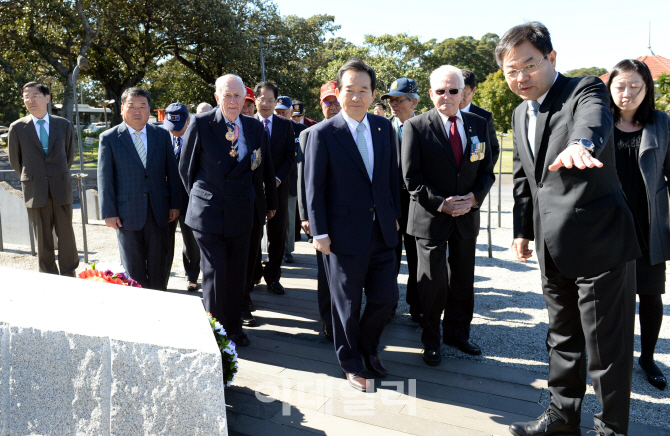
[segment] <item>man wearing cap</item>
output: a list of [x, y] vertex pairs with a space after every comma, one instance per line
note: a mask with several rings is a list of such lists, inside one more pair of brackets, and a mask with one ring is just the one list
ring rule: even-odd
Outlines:
[[313, 120], [306, 117], [303, 103], [299, 100], [295, 100], [292, 105], [293, 107], [291, 115], [293, 120], [298, 123], [302, 124], [308, 127], [314, 126], [317, 122]]
[[177, 220], [181, 205], [179, 176], [173, 147], [168, 131], [148, 123], [150, 114], [150, 96], [144, 89], [133, 87], [125, 90], [121, 97], [121, 113], [123, 123], [100, 134], [98, 166], [98, 183], [101, 215], [107, 226], [116, 229], [121, 260], [126, 272], [143, 287], [165, 290], [165, 274], [168, 236], [168, 223]]
[[254, 112], [256, 100], [252, 89], [248, 87], [245, 87], [246, 93], [245, 100], [242, 109], [241, 113], [244, 115], [254, 117]]
[[475, 94], [477, 82], [475, 75], [472, 71], [466, 69], [462, 69], [465, 86], [463, 92], [463, 98], [458, 108], [463, 112], [469, 112], [478, 115], [488, 121], [489, 143], [491, 145], [492, 159], [493, 165], [496, 165], [500, 152], [500, 148], [495, 129], [492, 113], [471, 103]]
[[399, 242], [396, 251], [397, 266], [399, 274], [402, 255], [403, 241], [406, 254], [409, 275], [407, 285], [406, 301], [409, 306], [409, 311], [412, 321], [419, 323], [421, 318], [421, 311], [417, 291], [417, 259], [416, 242], [413, 236], [407, 234], [407, 223], [409, 214], [410, 196], [402, 176], [401, 149], [404, 123], [415, 115], [414, 110], [418, 103], [419, 97], [417, 83], [409, 78], [400, 78], [392, 83], [388, 92], [380, 98], [383, 100], [387, 100], [393, 116], [390, 120], [394, 128], [400, 171], [399, 177], [401, 189], [400, 196], [402, 216], [399, 221], [400, 227], [398, 234]]
[[286, 234], [286, 228], [288, 217], [289, 177], [296, 160], [296, 148], [292, 121], [282, 117], [274, 115], [274, 111], [278, 96], [278, 88], [273, 82], [261, 82], [254, 89], [257, 111], [256, 118], [263, 123], [264, 129], [269, 140], [271, 160], [275, 173], [278, 200], [277, 211], [274, 218], [267, 223], [268, 260], [263, 270], [263, 275], [268, 289], [278, 295], [286, 293], [280, 282], [281, 272], [281, 264], [283, 257]]
[[[168, 243], [166, 261], [166, 289], [168, 284], [174, 256], [176, 227], [178, 223], [181, 230], [183, 245], [182, 255], [185, 274], [188, 281], [186, 291], [197, 291], [197, 283], [200, 272], [200, 250], [191, 229], [185, 222], [189, 198], [180, 180], [181, 203], [179, 217], [168, 224]], [[169, 131], [175, 157], [178, 165], [180, 160], [183, 143], [183, 137], [190, 122], [189, 111], [183, 103], [172, 103], [165, 110], [165, 117], [162, 127]]]
[[[328, 284], [324, 267], [322, 254], [316, 249], [317, 267], [317, 298], [319, 311], [323, 327], [323, 332], [328, 340], [333, 341], [333, 336], [331, 302], [330, 290]], [[311, 235], [308, 218], [304, 174], [304, 156], [309, 132], [314, 128], [312, 127], [302, 131], [300, 135], [300, 147], [298, 151], [298, 211], [302, 229], [307, 235]], [[330, 81], [321, 86], [320, 93], [320, 104], [325, 121], [332, 118], [339, 113], [341, 108], [336, 96], [336, 91], [337, 85], [335, 81]]]
[[[295, 263], [292, 254], [295, 247], [295, 228], [297, 204], [297, 163], [291, 170], [289, 177], [288, 216], [284, 253], [284, 261], [287, 263]], [[280, 96], [275, 107], [275, 114], [291, 120], [294, 130], [296, 163], [297, 159], [299, 146], [299, 136], [301, 132], [307, 128], [307, 126], [293, 121], [291, 117], [293, 104], [291, 99], [287, 96]]]
[[422, 324], [423, 359], [427, 365], [438, 365], [441, 360], [440, 319], [444, 310], [444, 318], [442, 324], [443, 342], [471, 355], [481, 355], [481, 349], [469, 339], [474, 307], [474, 280], [476, 241], [480, 226], [479, 206], [487, 195], [495, 179], [488, 140], [487, 122], [477, 115], [459, 112], [459, 106], [464, 85], [461, 70], [445, 64], [430, 74], [430, 96], [435, 108], [404, 122], [401, 160], [404, 179], [411, 197], [408, 217], [407, 232], [416, 238], [418, 265], [418, 294], [423, 315]]
[[254, 199], [255, 195], [254, 178], [262, 176], [257, 169], [266, 157], [267, 137], [261, 123], [254, 119], [240, 114], [245, 97], [245, 85], [239, 76], [228, 74], [217, 79], [215, 96], [219, 105], [215, 110], [196, 116], [187, 128], [179, 166], [180, 175], [190, 196], [186, 222], [192, 229], [201, 250], [202, 283], [204, 306], [223, 326], [231, 340], [238, 346], [249, 346], [249, 339], [242, 329], [241, 314], [243, 306], [249, 245], [254, 219]]

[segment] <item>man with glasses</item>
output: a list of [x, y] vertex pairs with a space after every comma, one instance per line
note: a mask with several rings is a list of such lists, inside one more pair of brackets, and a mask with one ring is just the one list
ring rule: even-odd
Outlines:
[[487, 123], [482, 117], [459, 110], [464, 84], [461, 70], [445, 64], [430, 74], [430, 97], [435, 107], [430, 111], [410, 119], [404, 123], [401, 161], [404, 179], [411, 198], [407, 232], [416, 238], [418, 257], [418, 290], [420, 305], [423, 312], [422, 325], [423, 358], [426, 364], [434, 366], [441, 362], [440, 347], [440, 318], [444, 310], [444, 319], [442, 323], [443, 342], [471, 355], [480, 355], [482, 350], [470, 339], [470, 328], [474, 307], [474, 278], [476, 243], [480, 227], [479, 206], [484, 200], [495, 180], [488, 137]]
[[268, 221], [267, 225], [268, 257], [263, 271], [263, 275], [268, 289], [278, 295], [286, 293], [280, 282], [281, 266], [284, 250], [288, 217], [289, 177], [296, 160], [296, 147], [292, 120], [281, 117], [273, 114], [277, 103], [278, 89], [273, 82], [261, 82], [254, 89], [257, 111], [256, 118], [263, 123], [264, 129], [268, 138], [271, 160], [275, 172], [277, 195], [277, 210], [273, 219]]
[[[317, 299], [319, 311], [322, 323], [322, 330], [327, 339], [332, 342], [333, 338], [331, 299], [330, 291], [324, 267], [323, 258], [320, 252], [316, 249], [317, 267]], [[297, 163], [298, 167], [298, 211], [302, 229], [307, 235], [311, 235], [307, 207], [304, 174], [304, 160], [305, 150], [308, 140], [308, 134], [314, 129], [311, 127], [302, 131], [299, 138], [300, 146], [298, 153]], [[340, 112], [340, 106], [336, 96], [336, 81], [330, 81], [321, 86], [320, 91], [320, 103], [324, 119], [327, 120], [332, 118]]]
[[414, 110], [418, 103], [419, 97], [417, 84], [414, 80], [407, 78], [400, 78], [392, 83], [388, 92], [381, 97], [382, 101], [387, 99], [393, 115], [390, 120], [394, 128], [399, 168], [399, 176], [401, 189], [400, 196], [402, 216], [399, 222], [400, 228], [398, 232], [399, 242], [396, 248], [397, 270], [399, 274], [402, 255], [403, 240], [406, 254], [409, 275], [407, 284], [406, 301], [409, 306], [409, 311], [412, 321], [420, 323], [422, 313], [420, 307], [417, 291], [417, 261], [416, 243], [414, 237], [407, 233], [407, 224], [410, 200], [410, 196], [402, 175], [401, 154], [401, 149], [403, 134], [403, 128], [405, 121], [415, 116]]
[[216, 110], [196, 115], [186, 131], [179, 167], [179, 171], [186, 190], [190, 194], [186, 222], [192, 229], [201, 250], [202, 285], [205, 308], [221, 323], [231, 340], [238, 346], [249, 346], [249, 340], [242, 328], [241, 318], [246, 280], [246, 273], [249, 245], [254, 218], [254, 178], [261, 176], [258, 170], [261, 164], [267, 157], [268, 140], [262, 122], [240, 114], [245, 98], [245, 86], [240, 77], [230, 74], [217, 78], [215, 96], [218, 103]]
[[633, 218], [622, 193], [616, 173], [612, 136], [613, 119], [609, 109], [609, 95], [605, 84], [596, 77], [568, 78], [556, 72], [556, 57], [547, 28], [536, 21], [510, 28], [498, 43], [495, 53], [497, 62], [503, 71], [510, 89], [524, 100], [515, 110], [512, 119], [514, 138], [514, 239], [512, 248], [519, 259], [525, 262], [533, 255], [528, 242], [534, 240], [542, 277], [542, 285], [549, 318], [548, 333], [550, 406], [538, 420], [511, 424], [510, 431], [516, 436], [560, 435], [580, 435], [581, 405], [586, 389], [587, 352], [589, 371], [595, 392], [604, 409], [593, 418], [598, 435], [626, 435], [628, 430], [633, 357], [633, 342], [635, 302], [635, 268], [633, 260], [640, 255]]
[[462, 112], [469, 112], [478, 115], [488, 121], [489, 143], [491, 147], [493, 165], [495, 166], [499, 158], [500, 148], [495, 129], [492, 113], [473, 104], [472, 100], [475, 94], [477, 83], [475, 75], [472, 71], [466, 69], [462, 69], [465, 86], [463, 92], [463, 98], [460, 103], [459, 107]]

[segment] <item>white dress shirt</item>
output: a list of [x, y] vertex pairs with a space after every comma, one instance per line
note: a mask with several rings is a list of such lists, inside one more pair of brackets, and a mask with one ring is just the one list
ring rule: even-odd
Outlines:
[[[467, 144], [468, 140], [465, 133], [464, 125], [462, 115], [460, 109], [456, 114], [457, 120], [456, 122], [458, 131], [460, 135], [463, 149], [463, 154], [465, 158], [465, 151]], [[438, 111], [445, 127], [446, 132], [448, 137], [450, 132], [452, 122], [448, 120], [449, 117], [443, 114]]]
[[[40, 134], [40, 124], [39, 126], [38, 122], [40, 119], [32, 115], [31, 115], [37, 134], [39, 140], [41, 141]], [[49, 126], [50, 122], [49, 115], [47, 112], [43, 118], [42, 118], [45, 122], [43, 125], [48, 135], [49, 133]]]
[[472, 103], [469, 103], [465, 108], [461, 109], [460, 110], [460, 111], [467, 112], [469, 113], [471, 108]]
[[[144, 146], [145, 152], [145, 153], [148, 157], [147, 142], [147, 138], [146, 125], [141, 129], [141, 133], [140, 138]], [[131, 138], [131, 141], [134, 145], [136, 138], [134, 133], [137, 131], [128, 125], [126, 125]]]

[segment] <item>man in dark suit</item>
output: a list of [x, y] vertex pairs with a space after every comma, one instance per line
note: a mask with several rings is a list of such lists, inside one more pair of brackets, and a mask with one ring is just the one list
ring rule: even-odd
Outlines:
[[254, 119], [240, 114], [245, 98], [245, 86], [238, 76], [227, 74], [217, 79], [215, 96], [218, 103], [216, 110], [196, 116], [186, 132], [179, 171], [186, 190], [190, 196], [186, 222], [192, 229], [201, 250], [202, 284], [205, 309], [215, 317], [227, 331], [229, 338], [239, 346], [249, 346], [249, 339], [242, 329], [241, 317], [246, 281], [246, 272], [251, 234], [254, 221], [254, 178], [260, 176], [258, 169], [261, 163], [266, 157], [267, 136], [261, 123]]
[[414, 110], [418, 103], [419, 97], [417, 84], [414, 80], [407, 78], [401, 78], [392, 82], [388, 92], [380, 98], [383, 100], [387, 100], [393, 115], [390, 120], [393, 126], [395, 134], [395, 140], [398, 158], [400, 184], [401, 188], [400, 195], [402, 216], [399, 221], [400, 227], [398, 232], [399, 242], [396, 248], [397, 270], [399, 274], [402, 256], [403, 242], [408, 266], [408, 278], [406, 296], [406, 301], [409, 306], [409, 311], [412, 321], [419, 323], [422, 316], [417, 289], [417, 267], [418, 263], [415, 238], [407, 232], [410, 201], [410, 195], [402, 175], [401, 150], [404, 123], [415, 115]]
[[[284, 261], [287, 263], [295, 263], [292, 254], [295, 247], [295, 242], [297, 202], [297, 161], [299, 145], [299, 137], [301, 132], [308, 128], [304, 125], [293, 121], [291, 117], [293, 103], [288, 96], [280, 96], [275, 107], [274, 113], [291, 121], [293, 127], [295, 142], [295, 149], [296, 163], [291, 170], [288, 180], [289, 187], [288, 202], [288, 215], [284, 251]], [[300, 226], [297, 227], [299, 232]]]
[[[418, 292], [423, 315], [423, 332], [421, 338], [424, 346], [423, 359], [429, 365], [438, 365], [440, 361], [440, 317], [444, 309], [442, 327], [444, 344], [458, 347], [463, 352], [474, 355], [482, 354], [480, 348], [470, 340], [470, 325], [473, 317], [474, 301], [474, 280], [476, 241], [480, 226], [479, 204], [483, 201], [495, 180], [491, 158], [486, 120], [478, 116], [460, 112], [459, 105], [464, 85], [460, 69], [445, 64], [430, 74], [430, 96], [435, 108], [419, 116], [412, 118], [405, 123], [402, 151], [402, 166], [405, 181], [412, 200], [409, 208], [408, 233], [416, 237], [418, 257]], [[447, 249], [449, 253], [447, 269]]]
[[581, 401], [585, 393], [587, 358], [589, 371], [595, 392], [604, 409], [594, 417], [596, 432], [603, 435], [626, 435], [628, 428], [633, 356], [633, 324], [635, 308], [634, 275], [634, 259], [640, 255], [632, 214], [623, 196], [616, 173], [612, 136], [613, 119], [609, 109], [609, 95], [604, 83], [596, 77], [568, 78], [556, 72], [556, 55], [547, 29], [541, 23], [531, 22], [511, 28], [500, 41], [496, 49], [496, 59], [503, 71], [510, 89], [525, 101], [515, 109], [512, 120], [514, 147], [514, 241], [512, 247], [519, 259], [525, 262], [533, 255], [528, 243], [534, 239], [542, 276], [542, 285], [549, 318], [548, 333], [550, 407], [535, 421], [511, 424], [510, 431], [516, 435], [580, 435]]
[[[70, 169], [74, 156], [74, 145], [72, 124], [68, 120], [47, 114], [47, 109], [51, 94], [47, 86], [38, 82], [28, 82], [22, 89], [24, 103], [30, 115], [11, 123], [8, 134], [8, 151], [10, 165], [20, 176], [25, 203], [30, 223], [37, 241], [38, 265], [40, 272], [74, 277], [79, 260], [72, 224], [72, 188], [70, 180]], [[58, 262], [61, 270], [56, 266], [54, 241], [53, 235], [54, 230], [58, 240]]]
[[288, 119], [273, 115], [278, 96], [278, 87], [272, 82], [261, 82], [254, 89], [257, 111], [256, 118], [263, 123], [266, 134], [269, 139], [269, 148], [276, 179], [277, 196], [278, 202], [275, 217], [267, 223], [267, 229], [268, 253], [267, 262], [263, 270], [263, 275], [268, 289], [279, 295], [284, 294], [284, 287], [280, 284], [281, 272], [281, 265], [283, 257], [288, 216], [289, 176], [295, 163], [295, 141], [292, 122]]
[[493, 166], [495, 166], [499, 157], [500, 147], [497, 137], [491, 112], [472, 104], [472, 100], [475, 94], [477, 83], [475, 75], [472, 71], [465, 69], [461, 69], [463, 75], [465, 86], [463, 90], [463, 97], [459, 105], [460, 112], [469, 112], [478, 115], [486, 120], [488, 125], [488, 143], [490, 144]]
[[[181, 230], [183, 242], [182, 258], [187, 281], [186, 291], [197, 291], [198, 287], [197, 283], [200, 272], [200, 250], [192, 231], [185, 221], [189, 198], [180, 179], [180, 194], [181, 198], [180, 213], [176, 220], [169, 223], [168, 228], [168, 248], [166, 262], [166, 289], [169, 278], [174, 257], [176, 227], [178, 223]], [[180, 160], [183, 143], [183, 137], [190, 122], [188, 108], [183, 103], [172, 103], [165, 110], [165, 116], [163, 127], [170, 132], [171, 142], [176, 160], [178, 165]]]
[[[322, 330], [327, 339], [332, 342], [333, 338], [331, 299], [330, 291], [324, 267], [323, 255], [317, 249], [316, 253], [317, 263], [317, 302], [322, 323]], [[300, 146], [297, 159], [298, 173], [298, 212], [301, 222], [301, 226], [304, 232], [311, 238], [306, 196], [304, 172], [304, 163], [305, 149], [308, 142], [308, 134], [314, 128], [311, 127], [302, 131], [299, 138]], [[335, 81], [330, 81], [321, 86], [320, 91], [320, 103], [323, 115], [325, 120], [331, 119], [340, 112], [340, 106], [336, 96], [337, 85]]]
[[121, 97], [121, 114], [124, 122], [100, 135], [98, 162], [98, 181], [101, 215], [107, 226], [116, 229], [121, 261], [128, 274], [143, 287], [162, 290], [166, 289], [165, 271], [168, 236], [168, 223], [177, 220], [181, 204], [179, 175], [169, 133], [164, 129], [148, 124], [150, 113], [150, 96], [144, 89], [133, 87], [125, 90]]
[[[343, 109], [338, 115], [315, 126], [309, 135], [305, 158], [305, 181], [309, 222], [315, 248], [323, 253], [326, 272], [331, 292], [335, 346], [337, 357], [349, 383], [353, 388], [364, 391], [369, 389], [368, 375], [364, 373], [364, 364], [374, 376], [385, 377], [386, 371], [378, 355], [379, 339], [398, 299], [394, 249], [398, 243], [397, 234], [400, 211], [398, 168], [391, 123], [385, 118], [366, 113], [376, 95], [376, 78], [374, 70], [358, 58], [353, 58], [340, 68], [337, 75], [337, 97]], [[360, 314], [363, 288], [368, 302], [364, 311]]]

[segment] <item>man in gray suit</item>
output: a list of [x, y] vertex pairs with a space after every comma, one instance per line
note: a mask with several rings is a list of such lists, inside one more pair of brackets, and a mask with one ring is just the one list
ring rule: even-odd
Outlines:
[[39, 272], [59, 274], [59, 269], [56, 265], [53, 232], [55, 231], [58, 241], [58, 261], [61, 275], [74, 276], [79, 260], [72, 224], [72, 189], [69, 172], [74, 156], [73, 128], [68, 120], [47, 113], [47, 106], [50, 101], [50, 94], [47, 86], [38, 82], [29, 82], [23, 86], [23, 100], [30, 115], [20, 119], [11, 124], [8, 136], [8, 148], [10, 165], [21, 177], [22, 188], [30, 222], [37, 240]]
[[513, 179], [514, 183], [514, 240], [512, 248], [519, 259], [525, 262], [533, 255], [528, 243], [534, 239], [542, 276], [542, 285], [549, 318], [547, 344], [549, 355], [548, 385], [552, 401], [546, 412], [535, 421], [515, 423], [509, 429], [516, 436], [560, 435], [580, 435], [581, 404], [586, 390], [587, 352], [589, 371], [595, 392], [604, 409], [594, 417], [596, 434], [609, 436], [627, 434], [628, 429], [633, 357], [633, 325], [635, 308], [634, 277], [634, 259], [640, 256], [632, 214], [623, 196], [616, 173], [612, 135], [613, 119], [609, 109], [609, 95], [604, 83], [596, 77], [568, 78], [556, 72], [556, 57], [547, 28], [540, 23], [532, 22], [511, 28], [497, 44], [496, 57], [511, 90], [524, 100], [514, 111], [512, 122], [514, 145]]
[[165, 274], [168, 237], [168, 224], [178, 217], [180, 210], [180, 182], [176, 161], [168, 131], [148, 124], [150, 109], [150, 96], [144, 89], [132, 87], [125, 90], [121, 98], [121, 112], [123, 123], [103, 133], [100, 137], [98, 171], [98, 180], [101, 214], [107, 226], [116, 229], [121, 260], [128, 274], [143, 287], [165, 290]]

